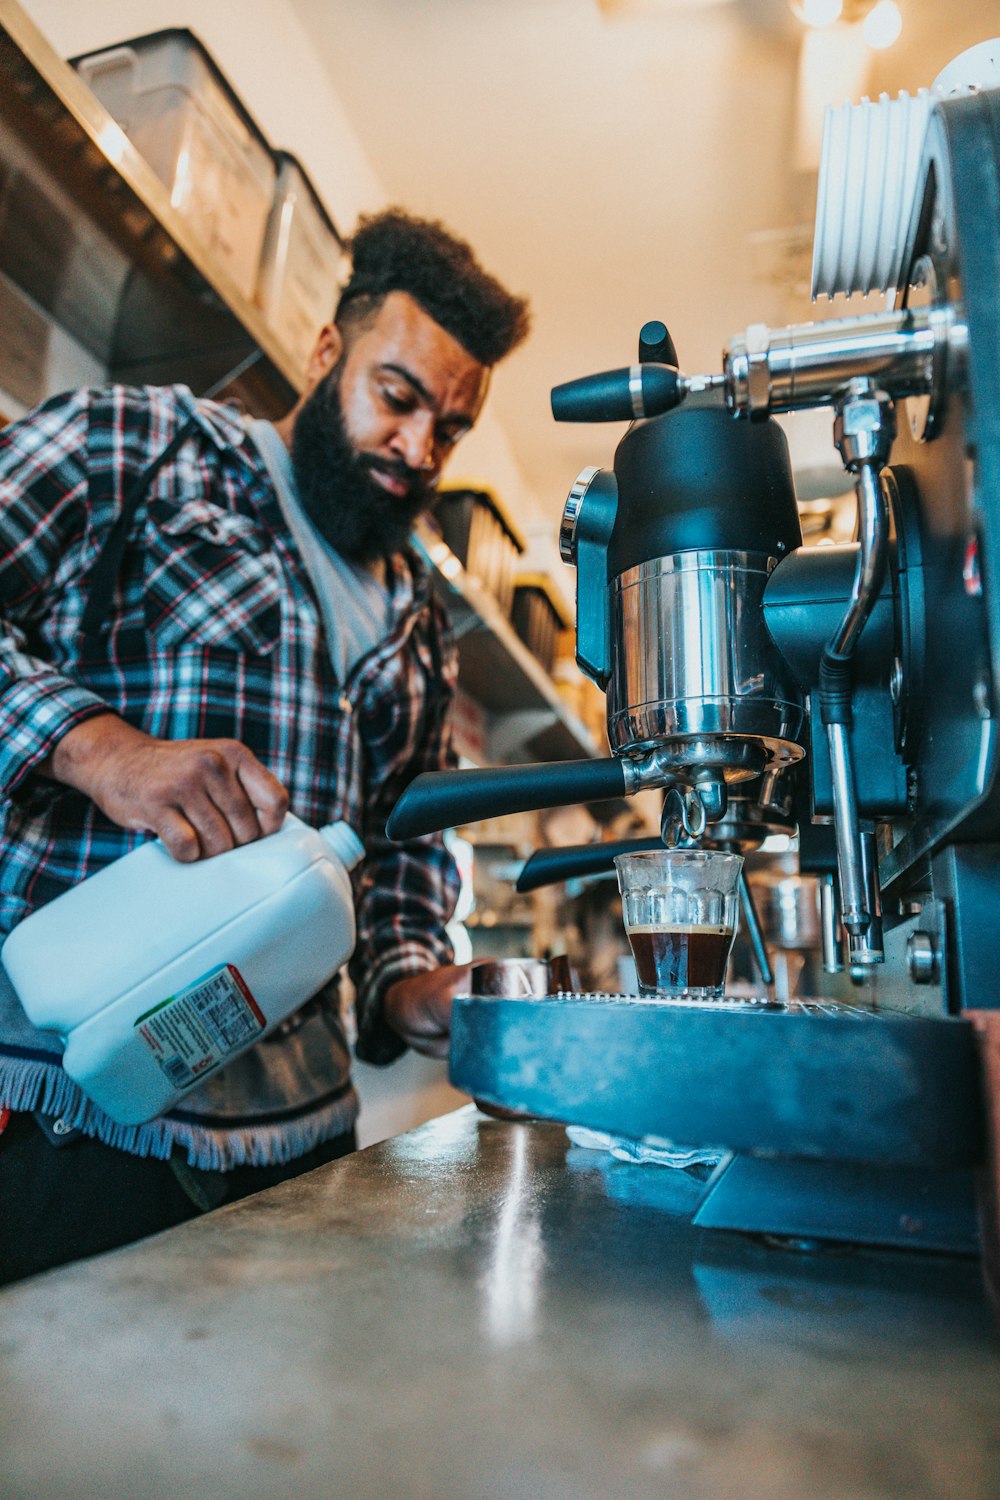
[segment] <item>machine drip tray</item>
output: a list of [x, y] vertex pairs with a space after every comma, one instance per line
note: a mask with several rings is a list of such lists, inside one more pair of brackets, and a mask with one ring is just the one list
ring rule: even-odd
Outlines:
[[681, 1144], [794, 1158], [932, 1168], [973, 1167], [982, 1161], [984, 1108], [971, 1024], [959, 1018], [910, 1017], [818, 1001], [771, 1002], [763, 999], [651, 1000], [625, 996], [565, 994], [542, 998], [463, 997], [454, 1001], [450, 1076], [454, 1084], [481, 1101], [522, 1113], [633, 1137], [656, 1136]]
[[976, 1256], [980, 1248], [973, 1173], [969, 1170], [937, 1171], [911, 1167], [737, 1156], [722, 1162], [692, 1221], [700, 1228], [765, 1234], [793, 1241], [802, 1249], [831, 1241]]

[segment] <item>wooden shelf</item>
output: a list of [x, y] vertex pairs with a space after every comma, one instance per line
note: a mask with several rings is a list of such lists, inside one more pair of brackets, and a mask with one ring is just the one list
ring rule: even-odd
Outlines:
[[460, 680], [464, 689], [492, 715], [502, 716], [490, 735], [491, 759], [498, 761], [531, 757], [539, 759], [568, 759], [594, 757], [600, 753], [591, 734], [561, 699], [550, 676], [519, 638], [493, 597], [463, 566], [428, 524], [419, 522], [414, 539], [418, 552], [432, 569], [436, 588], [454, 624], [460, 659]]

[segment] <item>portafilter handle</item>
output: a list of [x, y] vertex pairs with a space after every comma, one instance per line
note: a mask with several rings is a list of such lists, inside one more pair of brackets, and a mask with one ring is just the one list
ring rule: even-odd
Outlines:
[[569, 879], [611, 872], [614, 858], [622, 854], [663, 849], [662, 840], [656, 836], [644, 837], [537, 850], [530, 856], [522, 868], [515, 885], [516, 892], [524, 893]]
[[386, 827], [387, 836], [394, 841], [402, 841], [482, 819], [564, 805], [601, 801], [624, 796], [631, 790], [623, 762], [616, 758], [553, 762], [497, 768], [422, 773], [407, 787], [392, 811]]

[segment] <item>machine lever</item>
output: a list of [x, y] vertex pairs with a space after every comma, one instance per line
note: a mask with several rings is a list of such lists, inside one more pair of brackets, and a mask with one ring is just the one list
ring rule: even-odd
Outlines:
[[628, 421], [660, 415], [679, 405], [687, 393], [687, 382], [677, 369], [667, 364], [649, 361], [618, 369], [587, 376], [556, 386], [551, 393], [551, 410], [556, 421], [572, 422]]
[[630, 787], [622, 760], [611, 757], [603, 759], [564, 761], [496, 768], [423, 773], [413, 780], [396, 803], [386, 826], [387, 837], [398, 842], [467, 823], [507, 814], [578, 803], [602, 801], [626, 795]]

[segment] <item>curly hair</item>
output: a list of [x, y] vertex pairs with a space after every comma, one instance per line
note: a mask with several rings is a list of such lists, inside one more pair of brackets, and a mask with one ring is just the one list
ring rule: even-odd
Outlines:
[[469, 245], [451, 234], [440, 222], [414, 217], [398, 207], [361, 218], [348, 247], [352, 257], [352, 273], [340, 296], [334, 320], [344, 329], [368, 322], [390, 291], [401, 291], [408, 294], [476, 360], [489, 367], [507, 355], [526, 336], [529, 325], [528, 300], [511, 294], [479, 265]]

